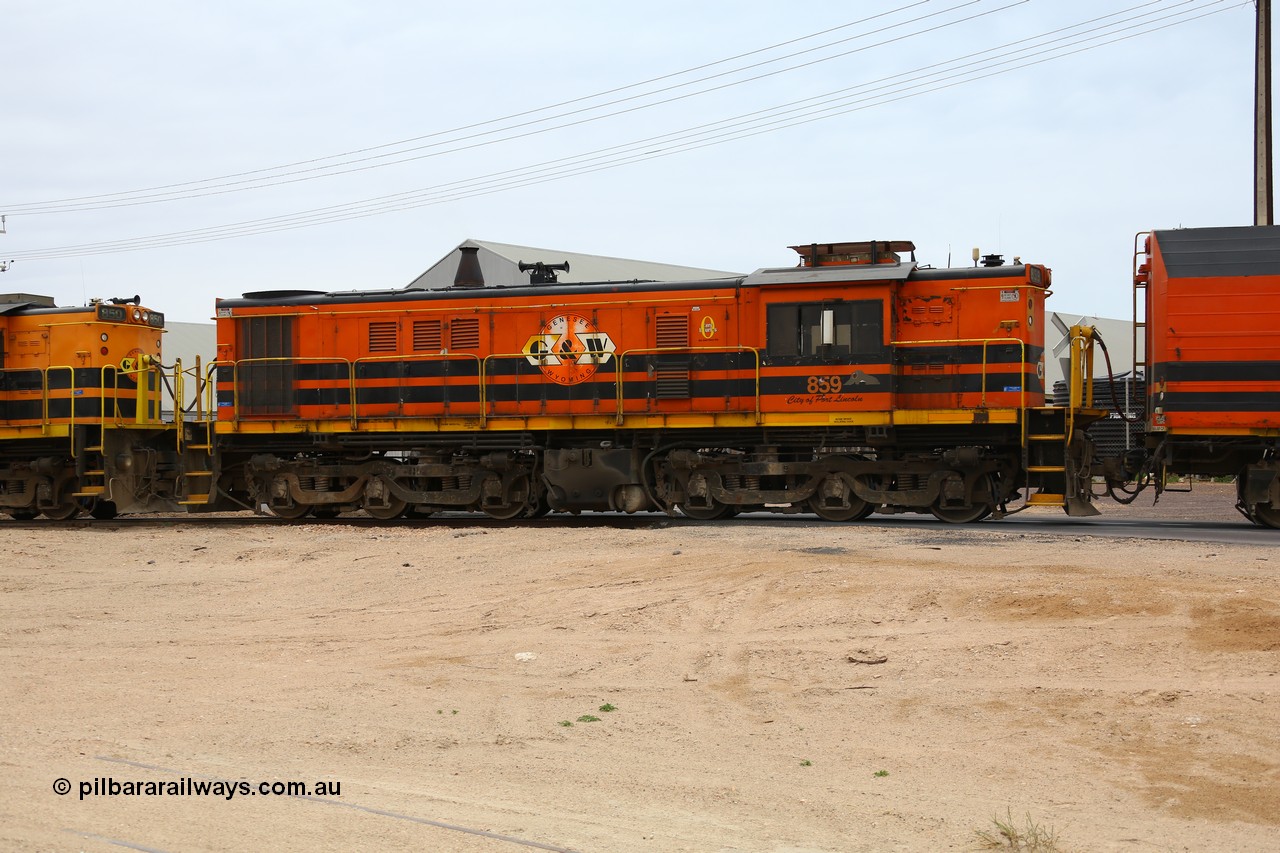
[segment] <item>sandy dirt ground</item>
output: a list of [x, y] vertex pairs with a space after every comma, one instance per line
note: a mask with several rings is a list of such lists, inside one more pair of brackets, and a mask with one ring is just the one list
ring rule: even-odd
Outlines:
[[[632, 526], [499, 525], [458, 520], [396, 528], [345, 524], [0, 524], [0, 780], [0, 850], [150, 851], [316, 849], [480, 851], [812, 851], [975, 850], [995, 817], [1054, 830], [1057, 851], [1274, 851], [1280, 847], [1280, 554], [1270, 547], [1030, 534], [997, 523], [901, 528], [778, 518], [699, 526], [657, 518]], [[249, 793], [181, 794], [181, 785], [284, 782], [340, 786], [308, 798]], [[136, 785], [144, 794], [93, 795], [94, 786]]]

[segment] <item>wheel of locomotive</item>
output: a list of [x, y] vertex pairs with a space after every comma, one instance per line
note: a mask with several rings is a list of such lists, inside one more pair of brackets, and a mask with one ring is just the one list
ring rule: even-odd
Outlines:
[[[968, 507], [942, 507], [939, 502], [935, 502], [930, 508], [930, 512], [938, 519], [945, 522], [955, 524], [965, 524], [979, 521], [990, 515], [994, 508], [991, 502], [975, 503]], [[991, 496], [994, 492], [993, 485], [988, 477], [987, 482], [987, 495]]]
[[851, 495], [849, 501], [849, 507], [833, 507], [825, 505], [819, 494], [815, 493], [808, 501], [810, 510], [824, 520], [835, 522], [843, 522], [863, 520], [873, 513], [876, 508], [874, 504]]
[[110, 501], [95, 499], [89, 511], [90, 515], [95, 519], [100, 520], [111, 520], [118, 516], [118, 508], [114, 502]]
[[527, 475], [519, 475], [513, 478], [509, 491], [525, 493], [526, 499], [500, 505], [482, 504], [480, 508], [485, 514], [494, 519], [505, 521], [527, 516], [527, 514], [534, 505], [531, 501], [532, 497], [530, 493], [532, 487]]
[[716, 521], [728, 518], [737, 514], [737, 507], [719, 502], [712, 499], [710, 507], [695, 507], [682, 503], [678, 505], [679, 511], [688, 518], [700, 521]]
[[1280, 529], [1280, 508], [1270, 503], [1266, 504], [1257, 504], [1253, 506], [1252, 517], [1255, 522], [1263, 526], [1273, 529]]
[[287, 507], [270, 507], [273, 514], [282, 519], [287, 520], [295, 520], [303, 518], [311, 512], [312, 508], [308, 505], [294, 504], [293, 506]]
[[79, 503], [72, 501], [54, 508], [46, 509], [42, 511], [44, 516], [53, 520], [69, 520], [74, 518], [82, 512], [83, 508]]
[[969, 507], [941, 507], [936, 504], [930, 508], [931, 513], [939, 520], [954, 524], [963, 524], [976, 522], [990, 515], [992, 508], [988, 505], [976, 505]]
[[7, 510], [7, 514], [13, 519], [19, 521], [27, 521], [35, 519], [39, 515], [39, 511], [33, 508], [16, 508]]
[[362, 507], [367, 514], [376, 519], [381, 520], [392, 520], [403, 515], [408, 507], [406, 502], [399, 498], [392, 496], [385, 507], [369, 506]]

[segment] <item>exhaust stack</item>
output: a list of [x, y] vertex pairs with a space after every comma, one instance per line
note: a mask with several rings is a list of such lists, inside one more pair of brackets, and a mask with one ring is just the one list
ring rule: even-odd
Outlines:
[[486, 286], [478, 257], [479, 248], [474, 246], [464, 246], [459, 249], [461, 255], [453, 286], [459, 288], [478, 288]]

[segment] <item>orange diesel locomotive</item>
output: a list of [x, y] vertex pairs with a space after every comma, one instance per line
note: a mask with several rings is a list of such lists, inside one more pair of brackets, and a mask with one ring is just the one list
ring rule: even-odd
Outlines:
[[160, 362], [164, 316], [140, 305], [135, 297], [70, 308], [57, 308], [49, 297], [14, 294], [0, 296], [0, 510], [15, 518], [30, 519], [40, 514], [62, 520], [87, 511], [100, 518], [110, 518], [117, 512], [169, 508], [179, 474], [174, 429], [162, 422]]
[[528, 286], [485, 287], [473, 249], [465, 250], [453, 287], [430, 291], [256, 293], [217, 302], [217, 478], [226, 499], [289, 517], [362, 509], [377, 517], [465, 508], [508, 520], [555, 510], [666, 510], [708, 520], [750, 509], [816, 513], [827, 520], [856, 520], [873, 512], [927, 511], [946, 521], [965, 522], [1004, 512], [1024, 488], [1033, 504], [1065, 506], [1071, 514], [1092, 514], [1084, 438], [1071, 419], [1088, 415], [1043, 405], [1043, 320], [1050, 270], [990, 256], [972, 270], [917, 267], [911, 242], [880, 242], [800, 245], [801, 266], [709, 281], [558, 284], [554, 269], [537, 263]]

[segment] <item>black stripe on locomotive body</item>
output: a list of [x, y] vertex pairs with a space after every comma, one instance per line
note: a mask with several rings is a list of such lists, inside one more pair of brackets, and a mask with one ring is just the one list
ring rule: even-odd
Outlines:
[[1173, 362], [1163, 362], [1152, 365], [1151, 371], [1154, 382], [1274, 382], [1280, 378], [1280, 361], [1268, 361]]
[[[570, 386], [553, 383], [507, 384], [490, 384], [485, 387], [485, 400], [490, 403], [604, 401], [611, 404], [617, 399], [616, 386], [610, 382], [586, 382]], [[458, 386], [398, 384], [382, 386], [358, 385], [356, 391], [358, 405], [404, 404], [409, 405], [479, 404], [479, 386]], [[710, 398], [754, 398], [756, 385], [754, 378], [724, 379], [693, 379], [689, 382], [689, 395], [684, 397], [664, 397], [658, 394], [656, 380], [641, 380], [625, 383], [623, 401], [628, 402], [642, 401], [703, 400]], [[295, 385], [290, 396], [293, 406], [348, 407], [351, 400], [350, 386], [320, 388]], [[795, 377], [793, 381], [772, 380], [761, 383], [762, 395], [803, 393], [804, 377]], [[234, 406], [234, 393], [228, 388], [218, 390], [218, 403], [222, 406]], [[846, 388], [845, 393], [872, 394], [889, 392], [887, 387]], [[254, 407], [242, 405], [242, 414], [280, 414], [278, 407], [258, 412]]]
[[[1152, 384], [1163, 389], [1156, 393], [1154, 405], [1167, 413], [1223, 413], [1227, 412], [1252, 413], [1280, 413], [1280, 390], [1275, 390], [1274, 384], [1280, 376], [1280, 361], [1253, 361], [1183, 362], [1162, 362], [1151, 366]], [[1182, 383], [1210, 383], [1214, 388], [1193, 390], [1178, 386]], [[1241, 388], [1238, 383], [1270, 383], [1268, 390]]]
[[1280, 414], [1280, 392], [1275, 391], [1261, 392], [1220, 390], [1195, 392], [1174, 390], [1165, 392], [1158, 399], [1158, 404], [1167, 412], [1263, 412]]
[[962, 344], [939, 346], [922, 346], [898, 347], [895, 355], [897, 363], [905, 365], [931, 364], [935, 363], [952, 364], [980, 365], [985, 357], [987, 364], [1017, 364], [1021, 362], [1036, 363], [1044, 351], [1044, 347], [1032, 346], [1023, 347], [1015, 343], [991, 343], [984, 348], [981, 344]]
[[[984, 377], [978, 374], [906, 377], [868, 374], [866, 384], [846, 384], [840, 393], [858, 396], [861, 400], [881, 399], [883, 408], [890, 406], [890, 395], [982, 393], [1030, 391], [1040, 382], [1034, 373], [989, 373]], [[485, 401], [491, 403], [602, 401], [617, 400], [616, 386], [611, 382], [586, 382], [571, 386], [547, 383], [485, 385]], [[480, 402], [478, 385], [458, 386], [397, 384], [384, 386], [357, 385], [357, 405], [403, 404], [410, 405], [476, 404]], [[655, 380], [637, 380], [623, 383], [623, 403], [641, 401], [706, 400], [712, 398], [754, 398], [757, 386], [753, 377], [734, 379], [690, 379], [688, 396], [670, 397], [659, 395]], [[293, 387], [292, 402], [294, 406], [348, 407], [351, 399], [350, 387], [310, 388], [299, 385]], [[808, 377], [766, 377], [759, 382], [760, 396], [794, 396], [810, 393], [807, 386]], [[227, 387], [218, 390], [218, 405], [229, 406], [234, 404], [233, 392]], [[242, 413], [252, 413], [252, 407], [244, 406]]]
[[[39, 392], [46, 388], [50, 391], [77, 389], [118, 389], [122, 392], [134, 392], [137, 387], [136, 374], [127, 373], [110, 367], [98, 368], [74, 368], [70, 369], [50, 368], [46, 370], [27, 369], [19, 370], [0, 370], [0, 391], [25, 392]], [[154, 386], [154, 377], [150, 380]]]
[[1023, 392], [1032, 393], [1042, 384], [1034, 372], [1019, 373], [988, 373], [984, 376], [979, 374], [954, 374], [938, 376], [898, 376], [896, 392], [903, 395], [949, 393], [972, 393]]
[[[78, 395], [73, 398], [67, 397], [50, 397], [46, 408], [43, 400], [12, 400], [0, 401], [0, 420], [17, 421], [40, 421], [46, 417], [51, 420], [68, 420], [74, 415], [77, 422], [102, 418], [104, 405], [103, 398], [87, 395]], [[109, 396], [105, 402], [106, 415], [111, 418], [134, 419], [137, 414], [137, 403], [135, 398], [122, 396], [113, 398]], [[159, 415], [156, 404], [147, 404], [147, 419], [156, 419]]]

